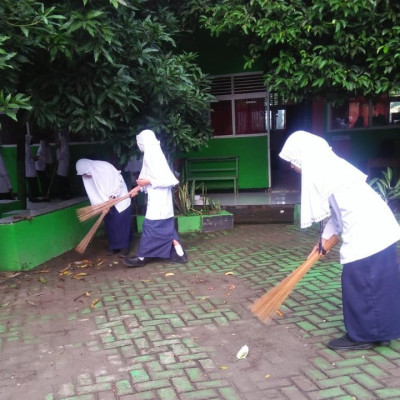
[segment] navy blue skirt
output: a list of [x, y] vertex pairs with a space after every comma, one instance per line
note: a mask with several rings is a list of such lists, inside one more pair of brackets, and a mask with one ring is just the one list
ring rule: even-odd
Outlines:
[[106, 215], [104, 219], [105, 229], [109, 244], [109, 249], [112, 250], [123, 249], [128, 248], [132, 239], [131, 209], [130, 207], [119, 213], [115, 207], [112, 207]]
[[180, 242], [180, 240], [175, 228], [175, 224], [174, 217], [162, 220], [150, 220], [145, 218], [142, 227], [142, 233], [137, 254], [138, 257], [155, 258], [163, 258], [168, 259], [171, 257], [171, 253], [173, 249], [173, 245], [172, 243], [174, 239]]
[[369, 257], [343, 265], [342, 280], [342, 294], [344, 322], [347, 333], [352, 340], [362, 342], [385, 341], [400, 337], [400, 269], [396, 243], [386, 249]]

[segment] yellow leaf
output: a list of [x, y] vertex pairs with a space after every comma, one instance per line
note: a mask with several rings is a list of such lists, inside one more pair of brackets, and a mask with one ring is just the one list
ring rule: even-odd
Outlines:
[[60, 271], [59, 272], [61, 275], [65, 273], [71, 266], [69, 265]]
[[174, 273], [170, 272], [169, 272], [165, 274], [166, 278], [168, 276], [174, 276]]
[[39, 279], [42, 284], [43, 282], [43, 284], [47, 283], [47, 280], [43, 277], [41, 276]]
[[77, 273], [79, 274], [75, 274], [73, 278], [76, 279], [81, 279], [85, 276], [87, 276], [87, 273]]
[[270, 376], [270, 374], [266, 374], [265, 377], [267, 380]]
[[225, 370], [229, 367], [226, 366], [222, 366], [219, 368]]
[[94, 308], [97, 303], [99, 303], [100, 299], [94, 299], [91, 304], [90, 307], [92, 309]]
[[234, 272], [230, 271], [225, 273], [226, 277], [228, 275], [234, 275]]
[[90, 291], [86, 291], [85, 294], [88, 298], [89, 297], [91, 296]]
[[5, 307], [9, 305], [9, 302], [2, 304], [1, 307]]

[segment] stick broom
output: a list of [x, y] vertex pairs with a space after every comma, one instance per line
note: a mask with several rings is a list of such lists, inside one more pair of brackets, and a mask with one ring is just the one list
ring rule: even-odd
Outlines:
[[[263, 322], [268, 321], [284, 302], [297, 284], [309, 270], [323, 255], [319, 254], [316, 250], [311, 256], [288, 276], [252, 304], [251, 308], [251, 312], [259, 318]], [[325, 243], [324, 248], [326, 252], [327, 252], [338, 243], [339, 239], [335, 234]]]
[[85, 251], [87, 247], [93, 238], [93, 237], [100, 225], [108, 211], [108, 209], [102, 211], [102, 213], [98, 219], [89, 231], [82, 240], [75, 248], [75, 249], [78, 253], [83, 254]]
[[109, 209], [119, 202], [126, 199], [130, 197], [129, 193], [125, 195], [114, 199], [111, 199], [105, 202], [99, 204], [83, 207], [76, 210], [79, 221], [82, 222], [87, 220], [97, 215], [102, 213], [104, 210], [108, 210]]

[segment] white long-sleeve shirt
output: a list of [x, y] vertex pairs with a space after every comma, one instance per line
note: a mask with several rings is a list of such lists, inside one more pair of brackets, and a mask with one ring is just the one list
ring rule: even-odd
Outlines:
[[400, 227], [391, 210], [378, 194], [365, 182], [361, 182], [350, 187], [336, 192], [328, 198], [331, 209], [331, 217], [328, 221], [324, 229], [322, 237], [327, 240], [334, 234], [341, 234], [342, 240], [342, 245], [340, 251], [340, 262], [344, 264], [365, 258], [385, 249], [400, 239]]

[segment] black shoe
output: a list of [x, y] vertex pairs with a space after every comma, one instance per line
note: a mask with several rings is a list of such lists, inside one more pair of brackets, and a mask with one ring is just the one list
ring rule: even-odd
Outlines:
[[120, 259], [121, 258], [124, 258], [128, 256], [129, 254], [129, 249], [127, 248], [122, 248], [119, 254]]
[[126, 265], [129, 267], [144, 267], [146, 264], [146, 259], [141, 260], [139, 257], [130, 257], [132, 258], [126, 257], [123, 261], [125, 265]]
[[333, 350], [364, 350], [373, 348], [376, 344], [373, 342], [357, 342], [350, 339], [347, 334], [342, 337], [331, 341], [328, 343], [328, 347]]
[[383, 341], [375, 342], [374, 345], [377, 346], [390, 346], [391, 341], [389, 340], [387, 341]]
[[188, 259], [185, 252], [184, 253], [182, 256], [178, 256], [176, 253], [170, 258], [170, 262], [171, 261], [175, 263], [187, 263], [188, 261]]

